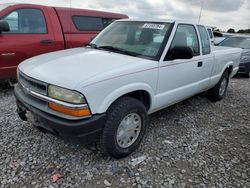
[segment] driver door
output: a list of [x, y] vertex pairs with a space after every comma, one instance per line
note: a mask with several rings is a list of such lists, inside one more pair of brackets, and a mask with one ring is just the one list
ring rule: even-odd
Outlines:
[[53, 51], [57, 48], [54, 42], [54, 36], [53, 32], [47, 26], [47, 17], [48, 17], [46, 8], [32, 8], [19, 8], [12, 10], [8, 13], [3, 16], [3, 20], [7, 21], [10, 27], [10, 32], [2, 32], [0, 35], [0, 79], [7, 79], [16, 77], [16, 66], [24, 60], [31, 57], [41, 54]]
[[200, 51], [199, 38], [198, 40], [197, 30], [194, 25], [184, 24], [179, 24], [177, 27], [176, 32], [171, 44], [170, 49], [176, 46], [187, 46], [192, 48], [195, 56], [191, 59], [186, 60], [176, 59], [172, 60], [168, 52], [163, 62], [160, 62], [159, 69], [159, 76], [158, 87], [157, 94], [158, 92], [157, 106], [162, 107], [171, 105], [191, 96], [199, 92], [201, 89], [199, 82], [201, 81], [202, 77], [201, 78], [202, 64], [202, 57]]

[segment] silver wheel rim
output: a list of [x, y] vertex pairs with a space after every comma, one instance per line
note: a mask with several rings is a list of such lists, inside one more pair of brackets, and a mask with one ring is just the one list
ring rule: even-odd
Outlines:
[[142, 121], [140, 115], [136, 113], [131, 113], [124, 117], [120, 124], [118, 128], [116, 137], [119, 147], [123, 148], [127, 148], [134, 144], [140, 134], [142, 125]]
[[221, 83], [219, 91], [219, 95], [221, 96], [225, 93], [227, 85], [227, 80], [225, 77]]

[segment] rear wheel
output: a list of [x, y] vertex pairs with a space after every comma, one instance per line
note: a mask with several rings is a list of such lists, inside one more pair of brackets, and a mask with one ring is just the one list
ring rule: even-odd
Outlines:
[[208, 90], [207, 95], [208, 93], [208, 99], [214, 102], [219, 101], [225, 96], [229, 81], [229, 75], [228, 71], [225, 71], [222, 76], [220, 80], [212, 89]]
[[126, 156], [130, 154], [138, 148], [145, 134], [148, 123], [148, 117], [147, 112], [145, 106], [141, 102], [136, 99], [128, 97], [122, 97], [115, 102], [110, 108], [107, 113], [107, 119], [106, 124], [100, 139], [100, 148], [102, 152], [115, 158], [121, 158]]

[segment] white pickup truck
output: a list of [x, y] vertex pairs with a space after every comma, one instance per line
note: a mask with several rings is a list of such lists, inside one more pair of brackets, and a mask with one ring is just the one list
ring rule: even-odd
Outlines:
[[15, 94], [20, 118], [27, 121], [26, 111], [33, 115], [32, 119], [35, 126], [41, 131], [51, 133], [67, 140], [84, 143], [98, 140], [101, 151], [115, 158], [125, 157], [135, 150], [143, 139], [148, 123], [148, 115], [206, 90], [209, 98], [213, 101], [221, 100], [224, 96], [228, 85], [229, 79], [237, 73], [242, 49], [219, 47], [211, 47], [207, 30], [204, 26], [183, 21], [121, 20], [113, 23], [102, 32], [86, 47], [61, 51], [38, 56], [27, 60], [20, 64], [18, 68], [18, 83], [15, 88]]

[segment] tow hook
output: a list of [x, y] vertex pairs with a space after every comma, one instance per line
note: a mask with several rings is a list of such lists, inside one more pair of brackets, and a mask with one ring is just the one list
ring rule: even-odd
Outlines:
[[23, 121], [27, 121], [28, 120], [26, 116], [26, 110], [24, 110], [19, 107], [17, 108], [17, 112], [19, 116]]

